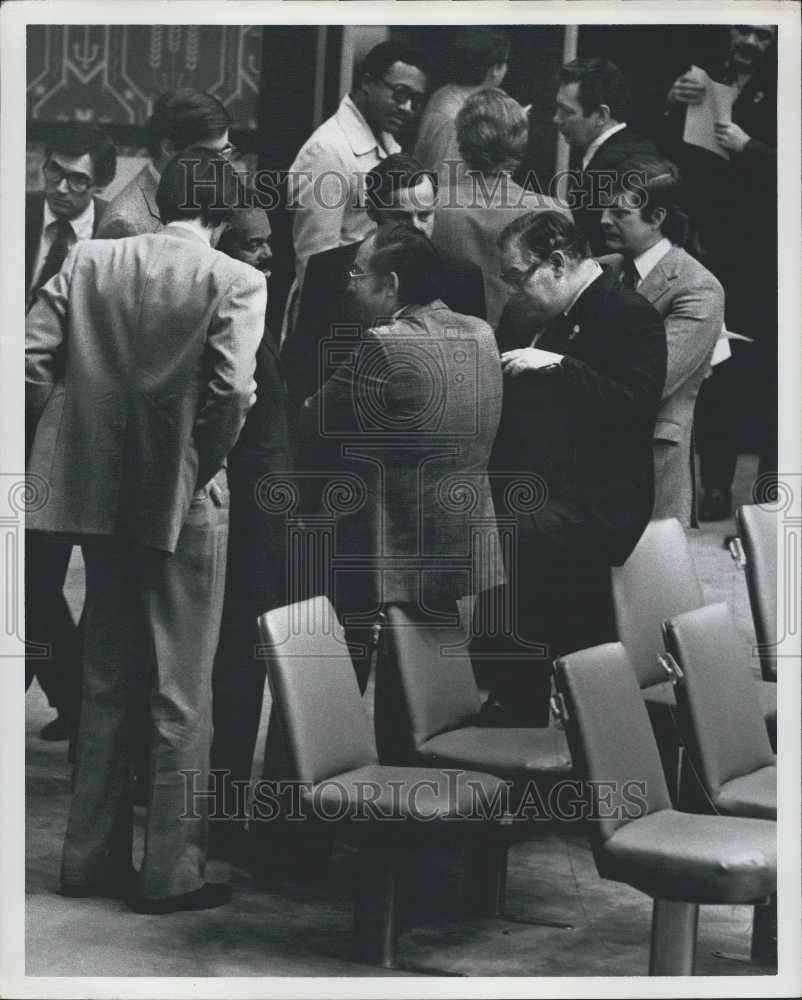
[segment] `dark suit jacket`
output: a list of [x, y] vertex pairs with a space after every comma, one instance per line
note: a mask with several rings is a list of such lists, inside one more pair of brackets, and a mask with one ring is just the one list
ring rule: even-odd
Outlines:
[[[25, 279], [26, 297], [31, 284], [32, 274], [41, 237], [44, 214], [45, 195], [44, 191], [26, 192], [26, 216], [25, 223], [26, 227], [25, 248]], [[95, 236], [108, 203], [99, 197], [93, 197], [95, 212], [93, 227], [93, 236]]]
[[[424, 306], [409, 306], [389, 325], [367, 331], [350, 358], [305, 406], [302, 424], [305, 466], [300, 476], [320, 475], [324, 486], [314, 512], [319, 526], [328, 523], [332, 532], [334, 605], [368, 611], [384, 602], [414, 602], [420, 607], [441, 604], [502, 581], [487, 466], [501, 411], [501, 370], [492, 331], [483, 320], [456, 314], [438, 300]], [[471, 532], [483, 533], [485, 548]]]
[[595, 255], [605, 252], [606, 247], [601, 228], [601, 216], [605, 203], [605, 196], [614, 193], [620, 167], [633, 158], [647, 156], [652, 157], [659, 156], [659, 151], [653, 143], [634, 132], [627, 126], [608, 139], [598, 148], [585, 171], [581, 171], [581, 159], [569, 185], [569, 206], [572, 210], [575, 222], [584, 230], [590, 243], [591, 251]]
[[[525, 553], [528, 532], [542, 533], [544, 523], [555, 524], [555, 530], [571, 530], [574, 524], [602, 557], [615, 566], [624, 562], [634, 547], [653, 511], [652, 438], [666, 375], [667, 351], [664, 324], [655, 309], [639, 294], [621, 289], [616, 277], [607, 270], [585, 290], [567, 316], [554, 323], [542, 335], [535, 346], [565, 355], [559, 368], [528, 372], [505, 380], [503, 413], [491, 466], [500, 487], [507, 485], [496, 473], [533, 472], [544, 478], [545, 506], [534, 513], [518, 515], [519, 537]], [[515, 511], [508, 511], [499, 491], [496, 514], [516, 517]]]
[[26, 319], [26, 412], [36, 429], [28, 470], [49, 484], [48, 503], [27, 515], [27, 527], [74, 536], [112, 535], [172, 553], [196, 490], [214, 478], [235, 443], [254, 398], [255, 355], [263, 334], [266, 299], [265, 279], [255, 269], [213, 250], [201, 237], [169, 224], [162, 232], [118, 240], [85, 240], [72, 248], [61, 271], [42, 288]]
[[[322, 340], [331, 337], [332, 325], [349, 323], [349, 308], [345, 299], [348, 282], [348, 272], [353, 266], [361, 241], [334, 248], [312, 256], [307, 264], [295, 329], [282, 347], [282, 361], [290, 395], [291, 407], [300, 408], [305, 400], [319, 389], [325, 378], [319, 364], [319, 345]], [[464, 257], [442, 254], [445, 273], [443, 300], [455, 313], [486, 319], [486, 310], [483, 279], [479, 268]]]

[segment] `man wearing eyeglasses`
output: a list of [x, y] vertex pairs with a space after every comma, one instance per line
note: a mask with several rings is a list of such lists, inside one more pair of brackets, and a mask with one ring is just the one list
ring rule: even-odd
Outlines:
[[[98, 128], [80, 122], [59, 129], [47, 145], [43, 167], [45, 190], [26, 194], [26, 244], [25, 251], [26, 311], [30, 308], [40, 288], [59, 270], [71, 246], [94, 235], [106, 204], [95, 194], [114, 179], [116, 168], [116, 150], [110, 138]], [[26, 659], [26, 689], [35, 677], [58, 715], [41, 730], [41, 737], [51, 742], [75, 737], [80, 703], [80, 632], [72, 618], [63, 591], [72, 545], [44, 542], [35, 533], [26, 533], [25, 587], [26, 591], [26, 639], [29, 644]], [[26, 456], [31, 446], [35, 425], [26, 426]]]
[[303, 145], [290, 169], [288, 203], [294, 215], [293, 230], [297, 284], [302, 287], [307, 262], [312, 255], [335, 247], [363, 240], [373, 227], [365, 208], [364, 178], [367, 173], [388, 155], [401, 152], [396, 137], [413, 123], [424, 102], [427, 83], [420, 56], [412, 49], [397, 42], [388, 41], [375, 46], [367, 55], [355, 74], [355, 85], [351, 93], [343, 98], [336, 113], [321, 125]]
[[156, 101], [148, 125], [148, 151], [151, 158], [142, 169], [110, 202], [97, 233], [97, 238], [118, 238], [159, 231], [162, 227], [156, 202], [156, 193], [161, 174], [167, 162], [175, 155], [189, 148], [202, 148], [231, 159], [236, 151], [229, 138], [231, 119], [228, 111], [219, 99], [208, 93], [189, 88], [163, 93]]

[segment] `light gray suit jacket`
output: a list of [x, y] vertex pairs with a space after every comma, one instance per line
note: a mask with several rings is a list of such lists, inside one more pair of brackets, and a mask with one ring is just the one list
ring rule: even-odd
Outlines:
[[[673, 246], [637, 287], [637, 292], [649, 301], [660, 314], [665, 323], [668, 351], [667, 375], [654, 435], [655, 499], [653, 518], [677, 517], [685, 526], [691, 524], [693, 491], [690, 468], [691, 437], [695, 403], [701, 384], [710, 369], [710, 359], [724, 322], [724, 291], [717, 279], [693, 257], [678, 246]], [[601, 262], [619, 271], [623, 262], [621, 254], [600, 257]]]
[[44, 286], [26, 319], [26, 422], [35, 432], [28, 470], [46, 483], [46, 503], [27, 515], [27, 527], [76, 537], [120, 535], [142, 545], [173, 552], [195, 490], [209, 482], [223, 464], [255, 398], [255, 355], [263, 334], [266, 299], [265, 279], [258, 271], [211, 248], [200, 236], [171, 224], [159, 233], [123, 239], [82, 241], [71, 250], [61, 271]]
[[[455, 313], [437, 299], [426, 306], [408, 306], [388, 324], [366, 332], [356, 348], [336, 352], [348, 360], [305, 405], [302, 421], [305, 459], [319, 469], [332, 471], [316, 513], [336, 519], [335, 574], [343, 583], [343, 592], [333, 595], [338, 606], [361, 604], [365, 610], [389, 601], [413, 602], [422, 607], [454, 600], [504, 581], [487, 467], [501, 412], [502, 380], [499, 356], [491, 328], [483, 320]], [[352, 491], [348, 503], [339, 504], [333, 489], [342, 475]]]

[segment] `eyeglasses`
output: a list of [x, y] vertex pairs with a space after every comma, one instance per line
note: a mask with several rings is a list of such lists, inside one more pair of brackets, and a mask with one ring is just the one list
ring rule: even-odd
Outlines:
[[355, 281], [361, 279], [369, 277], [375, 276], [375, 272], [365, 271], [361, 271], [356, 269], [348, 270], [348, 278]]
[[536, 260], [525, 271], [511, 270], [504, 272], [500, 275], [501, 279], [505, 284], [514, 289], [520, 290], [529, 277], [545, 262]]
[[237, 156], [239, 152], [238, 147], [229, 142], [218, 151], [220, 154], [227, 159], [231, 159]]
[[46, 181], [58, 186], [64, 178], [71, 193], [78, 194], [86, 193], [93, 183], [93, 179], [85, 174], [78, 172], [65, 171], [56, 161], [48, 160], [43, 166], [43, 173]]
[[402, 107], [409, 104], [413, 112], [417, 112], [422, 106], [426, 96], [420, 92], [414, 91], [405, 85], [392, 83], [382, 77], [381, 83], [391, 91], [393, 101], [397, 106]]

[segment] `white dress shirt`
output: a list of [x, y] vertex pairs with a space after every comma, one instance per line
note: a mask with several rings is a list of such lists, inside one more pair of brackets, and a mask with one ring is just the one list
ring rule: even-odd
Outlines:
[[[51, 210], [45, 198], [44, 204], [43, 223], [37, 255], [32, 273], [30, 288], [34, 288], [49, 252], [56, 238], [58, 220]], [[72, 235], [69, 239], [69, 249], [78, 241], [92, 238], [95, 214], [94, 199], [90, 199], [88, 206], [81, 214], [68, 221], [72, 231]]]
[[644, 280], [661, 259], [670, 251], [672, 244], [667, 238], [664, 237], [651, 247], [633, 259], [633, 263], [639, 277], [639, 283]]
[[591, 142], [584, 154], [582, 161], [582, 171], [586, 170], [588, 165], [598, 149], [613, 135], [627, 127], [627, 123], [618, 123], [608, 129]]
[[374, 227], [365, 210], [364, 176], [386, 156], [400, 151], [400, 147], [389, 132], [376, 136], [350, 97], [346, 94], [335, 114], [321, 125], [303, 145], [290, 169], [288, 203], [294, 215], [293, 236], [296, 263], [296, 278], [300, 286], [308, 259], [314, 254], [364, 239]]

